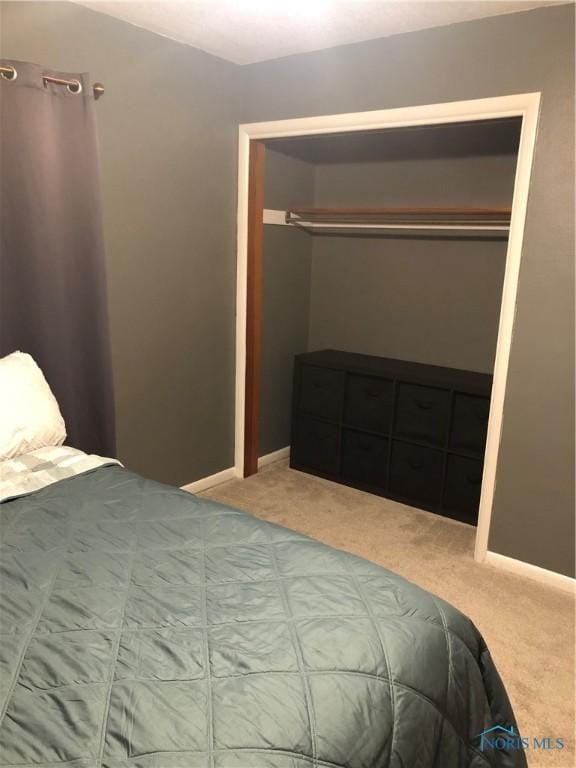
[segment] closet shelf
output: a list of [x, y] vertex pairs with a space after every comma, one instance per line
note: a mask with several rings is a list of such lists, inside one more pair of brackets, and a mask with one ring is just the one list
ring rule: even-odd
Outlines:
[[511, 212], [511, 208], [446, 207], [440, 208], [415, 207], [327, 208], [306, 207], [287, 209], [284, 222], [309, 229], [334, 228], [403, 229], [509, 230]]

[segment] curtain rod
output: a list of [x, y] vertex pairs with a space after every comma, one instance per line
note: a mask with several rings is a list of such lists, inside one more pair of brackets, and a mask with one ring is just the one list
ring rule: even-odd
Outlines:
[[[44, 84], [53, 83], [66, 86], [67, 90], [71, 93], [76, 94], [81, 93], [82, 89], [82, 84], [80, 80], [76, 79], [64, 79], [46, 75], [42, 76]], [[13, 81], [17, 79], [18, 73], [15, 67], [11, 66], [0, 66], [0, 75], [4, 80]], [[104, 94], [105, 90], [103, 84], [99, 83], [94, 83], [93, 88], [94, 98], [97, 100]]]

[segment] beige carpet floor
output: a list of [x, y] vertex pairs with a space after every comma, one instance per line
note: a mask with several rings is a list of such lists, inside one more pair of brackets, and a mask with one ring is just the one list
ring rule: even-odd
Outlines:
[[277, 463], [246, 480], [235, 480], [205, 492], [206, 496], [247, 511], [259, 517], [307, 534], [328, 544], [356, 554], [396, 572], [452, 603], [471, 618], [484, 636], [509, 693], [523, 737], [563, 737], [569, 745], [562, 751], [527, 751], [530, 768], [574, 768], [574, 601], [570, 594], [473, 562], [474, 528], [289, 469], [285, 463]]

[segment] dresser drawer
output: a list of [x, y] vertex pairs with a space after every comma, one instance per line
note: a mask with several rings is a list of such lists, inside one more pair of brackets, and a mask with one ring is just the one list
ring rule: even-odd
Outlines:
[[344, 480], [364, 485], [375, 486], [382, 488], [386, 487], [387, 473], [388, 449], [389, 441], [385, 438], [364, 434], [350, 430], [345, 430], [343, 436], [341, 472]]
[[300, 417], [297, 421], [292, 449], [292, 464], [300, 468], [314, 470], [326, 474], [336, 474], [338, 462], [338, 426], [306, 417]]
[[458, 456], [450, 455], [448, 459], [446, 483], [443, 506], [444, 512], [450, 516], [476, 525], [478, 515], [483, 467], [481, 461]]
[[386, 433], [390, 431], [393, 403], [393, 384], [389, 380], [357, 375], [350, 375], [347, 384], [345, 415], [345, 421], [347, 425], [373, 431]]
[[440, 502], [444, 458], [442, 452], [429, 448], [405, 444], [395, 441], [392, 447], [392, 451], [389, 488], [391, 492], [408, 500], [433, 505]]
[[455, 398], [450, 443], [452, 450], [475, 454], [482, 457], [484, 453], [487, 430], [490, 402], [488, 398], [464, 394], [456, 394]]
[[402, 383], [398, 384], [398, 398], [395, 429], [396, 435], [440, 446], [444, 446], [447, 435], [449, 419], [450, 401], [450, 393], [446, 390], [413, 384]]
[[344, 372], [312, 366], [304, 365], [301, 370], [299, 405], [300, 412], [329, 419], [336, 421], [340, 420], [344, 394]]
[[492, 379], [485, 374], [357, 354], [336, 350], [320, 350], [297, 355], [295, 360], [292, 428], [291, 467], [304, 471], [473, 524], [477, 520]]

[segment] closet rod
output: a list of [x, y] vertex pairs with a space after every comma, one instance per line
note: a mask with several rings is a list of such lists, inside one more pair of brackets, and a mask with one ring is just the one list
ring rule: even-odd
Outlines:
[[365, 218], [361, 220], [338, 221], [334, 219], [314, 220], [312, 216], [310, 220], [288, 215], [291, 211], [268, 209], [264, 209], [262, 220], [264, 224], [296, 227], [309, 232], [320, 230], [329, 231], [384, 230], [420, 230], [464, 232], [509, 232], [509, 223], [504, 220], [496, 222], [476, 221], [467, 221], [463, 220], [456, 222], [448, 220], [444, 222], [432, 221], [418, 221], [403, 219], [396, 221], [370, 221]]
[[505, 224], [472, 224], [468, 223], [464, 224], [425, 224], [421, 223], [415, 224], [393, 223], [388, 224], [372, 223], [345, 223], [313, 222], [293, 220], [289, 223], [295, 226], [307, 229], [339, 229], [396, 230], [400, 229], [413, 230], [472, 231], [509, 231], [509, 225]]

